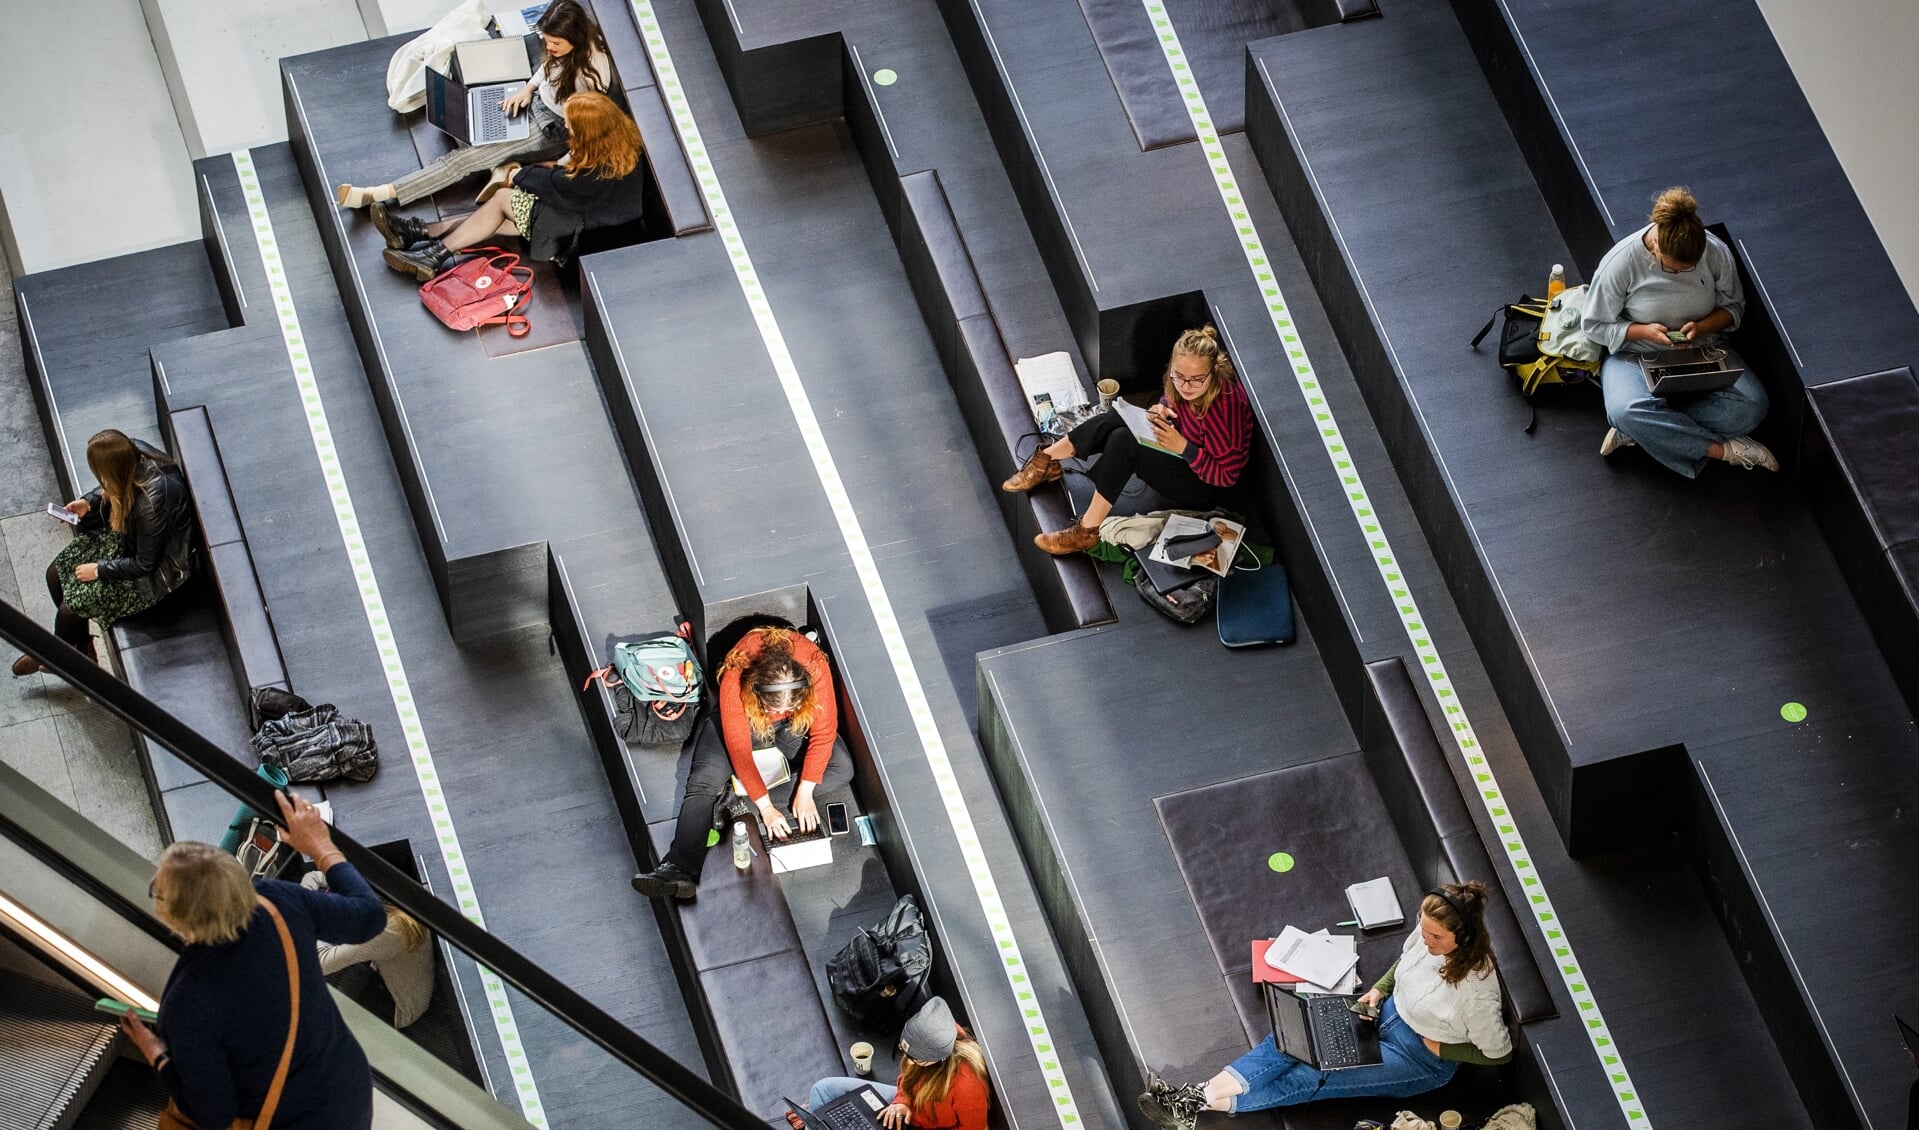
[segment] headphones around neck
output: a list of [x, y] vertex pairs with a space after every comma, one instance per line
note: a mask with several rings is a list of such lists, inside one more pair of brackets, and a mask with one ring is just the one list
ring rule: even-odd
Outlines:
[[1454, 931], [1456, 944], [1462, 948], [1469, 948], [1476, 938], [1477, 932], [1471, 915], [1462, 901], [1441, 887], [1435, 887], [1427, 893], [1431, 896], [1439, 897], [1456, 912], [1460, 920], [1460, 926]]

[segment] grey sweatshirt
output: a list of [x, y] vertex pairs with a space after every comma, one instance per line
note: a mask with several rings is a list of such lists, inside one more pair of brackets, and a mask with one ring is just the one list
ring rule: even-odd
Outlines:
[[[1708, 232], [1705, 253], [1691, 270], [1675, 273], [1665, 271], [1643, 241], [1650, 224], [1617, 243], [1600, 262], [1589, 285], [1581, 323], [1584, 332], [1612, 352], [1646, 353], [1666, 347], [1648, 341], [1625, 342], [1628, 326], [1634, 323], [1659, 323], [1672, 330], [1707, 316], [1718, 307], [1731, 313], [1734, 330], [1742, 321], [1745, 301], [1733, 254], [1721, 240]], [[1716, 344], [1720, 334], [1704, 337], [1698, 344]]]

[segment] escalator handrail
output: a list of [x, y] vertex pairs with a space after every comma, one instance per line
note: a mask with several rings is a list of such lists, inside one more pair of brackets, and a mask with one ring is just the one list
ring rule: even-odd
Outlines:
[[[398, 869], [338, 830], [333, 831], [335, 844], [383, 898], [414, 918], [713, 1125], [731, 1130], [764, 1130], [765, 1124], [734, 1099], [611, 1016], [541, 967], [434, 896]], [[162, 746], [243, 803], [263, 813], [278, 811], [268, 784], [198, 732], [64, 642], [12, 604], [0, 600], [0, 637], [34, 658], [130, 726]]]

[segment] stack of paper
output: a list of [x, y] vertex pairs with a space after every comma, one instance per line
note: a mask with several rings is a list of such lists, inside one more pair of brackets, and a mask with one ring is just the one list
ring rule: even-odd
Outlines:
[[1060, 351], [1036, 357], [1018, 359], [1015, 364], [1016, 374], [1037, 423], [1044, 429], [1053, 421], [1056, 415], [1075, 413], [1087, 406], [1088, 398], [1068, 353]]
[[1266, 965], [1286, 976], [1275, 980], [1291, 981], [1297, 993], [1348, 993], [1357, 989], [1357, 939], [1348, 935], [1333, 935], [1325, 929], [1309, 935], [1293, 926], [1288, 926], [1266, 948], [1262, 958]]

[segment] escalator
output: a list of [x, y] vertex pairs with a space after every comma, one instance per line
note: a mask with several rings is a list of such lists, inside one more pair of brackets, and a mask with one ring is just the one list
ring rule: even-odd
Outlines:
[[[546, 1111], [563, 1112], [568, 1126], [716, 1126], [760, 1130], [766, 1125], [694, 1070], [678, 1062], [437, 897], [404, 850], [366, 847], [335, 830], [334, 841], [382, 898], [426, 928], [434, 954], [436, 981], [429, 1011], [406, 1032], [392, 1027], [392, 999], [363, 966], [330, 977], [334, 1001], [374, 1069], [374, 1126], [380, 1130], [422, 1127], [516, 1130], [547, 1125]], [[7, 765], [0, 763], [0, 1130], [152, 1127], [166, 1101], [157, 1077], [94, 1001], [105, 996], [151, 1008], [177, 956], [178, 944], [154, 916], [147, 886], [154, 866]], [[264, 781], [181, 722], [65, 645], [10, 605], [0, 603], [0, 638], [41, 659], [55, 673], [230, 794], [229, 804], [270, 811], [274, 806]], [[519, 1017], [511, 1039], [497, 1021], [504, 1013]], [[536, 1075], [548, 1091], [544, 1108], [539, 1104]]]

